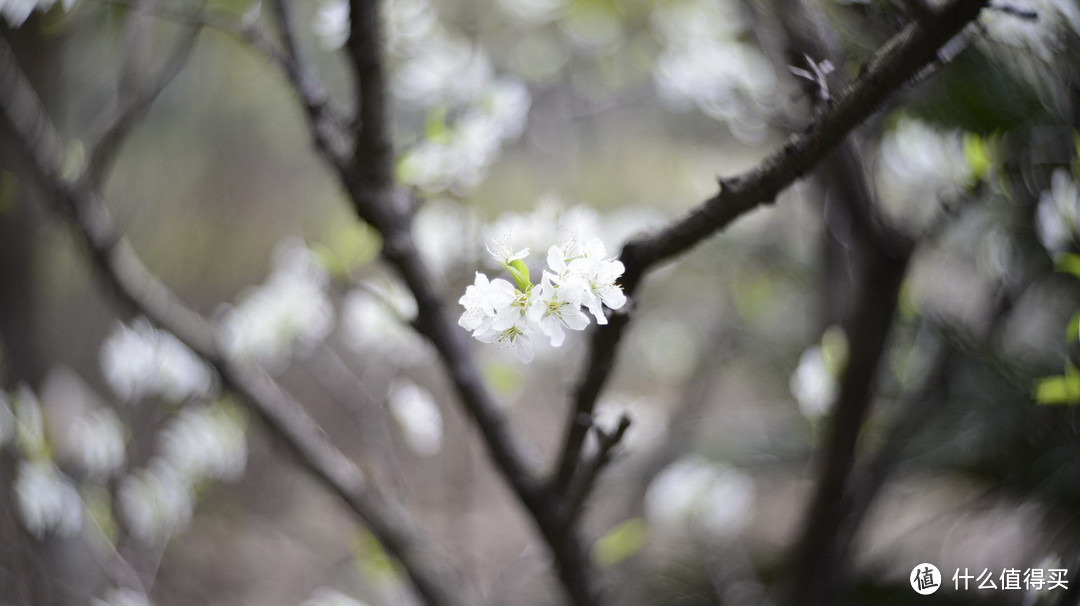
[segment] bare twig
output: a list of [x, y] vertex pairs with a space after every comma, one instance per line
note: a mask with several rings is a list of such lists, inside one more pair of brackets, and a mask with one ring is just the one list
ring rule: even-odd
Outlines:
[[136, 13], [129, 21], [127, 62], [113, 109], [104, 126], [89, 145], [88, 162], [83, 178], [91, 189], [98, 189], [117, 155], [122, 143], [138, 120], [144, 115], [151, 104], [179, 73], [189, 59], [202, 26], [195, 22], [181, 34], [156, 74], [150, 76], [146, 75], [147, 66], [141, 64], [150, 57], [147, 18], [151, 8], [147, 2], [142, 2], [134, 9]]
[[360, 470], [327, 440], [318, 424], [266, 372], [230, 361], [218, 351], [213, 326], [181, 302], [143, 266], [124, 239], [116, 232], [109, 216], [93, 191], [65, 181], [61, 175], [60, 140], [39, 102], [21, 74], [6, 43], [0, 42], [0, 117], [9, 123], [16, 135], [13, 145], [20, 153], [28, 173], [58, 214], [70, 220], [102, 279], [122, 303], [173, 334], [217, 369], [226, 387], [243, 397], [269, 429], [289, 447], [298, 460], [348, 504], [391, 555], [400, 561], [421, 597], [431, 605], [465, 605], [473, 602], [464, 597], [454, 571], [429, 548], [405, 510], [367, 485]]
[[[779, 193], [813, 168], [846, 137], [848, 133], [874, 113], [890, 95], [911, 79], [922, 68], [936, 59], [938, 50], [974, 20], [985, 5], [987, 0], [953, 0], [936, 10], [934, 18], [912, 23], [886, 43], [862, 69], [860, 75], [833, 99], [832, 105], [803, 131], [792, 136], [785, 145], [756, 168], [744, 174], [721, 179], [720, 192], [691, 211], [653, 234], [634, 239], [625, 246], [620, 257], [626, 268], [622, 281], [624, 291], [632, 298], [645, 274], [660, 262], [684, 252], [760, 204], [773, 202]], [[614, 313], [608, 325], [593, 330], [587, 365], [575, 391], [571, 412], [553, 482], [557, 489], [566, 489], [579, 465], [581, 449], [589, 424], [581, 422], [590, 418], [597, 399], [613, 368], [618, 344], [630, 320], [629, 313]]]
[[572, 527], [577, 521], [603, 469], [612, 459], [616, 446], [620, 443], [631, 424], [631, 418], [623, 413], [616, 428], [609, 432], [594, 426], [594, 432], [597, 437], [597, 450], [592, 459], [586, 462], [577, 482], [569, 490], [564, 501], [564, 517], [563, 524], [568, 527]]

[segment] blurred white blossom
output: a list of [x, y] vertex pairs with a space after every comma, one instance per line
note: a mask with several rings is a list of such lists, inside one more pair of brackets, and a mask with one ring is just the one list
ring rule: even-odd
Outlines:
[[192, 516], [195, 496], [193, 487], [187, 478], [163, 459], [154, 457], [145, 468], [125, 477], [119, 485], [118, 496], [120, 509], [133, 533], [142, 540], [150, 542], [160, 542], [166, 540], [176, 532], [186, 527]]
[[532, 97], [520, 79], [502, 78], [488, 83], [477, 83], [471, 94], [476, 97], [464, 105], [459, 117], [438, 133], [431, 133], [404, 154], [399, 170], [403, 182], [431, 192], [448, 190], [458, 192], [475, 187], [486, 178], [488, 170], [498, 158], [504, 145], [520, 137], [524, 129]]
[[349, 5], [348, 0], [331, 0], [322, 4], [317, 11], [313, 23], [312, 28], [322, 47], [326, 50], [332, 50], [342, 47], [347, 40], [350, 32], [349, 19]]
[[368, 606], [363, 602], [352, 598], [346, 595], [332, 589], [323, 587], [315, 590], [309, 598], [303, 602], [301, 606]]
[[81, 529], [83, 511], [81, 498], [71, 481], [48, 458], [37, 460], [19, 460], [14, 485], [20, 516], [27, 529], [41, 540], [47, 532], [54, 532], [62, 536], [70, 536]]
[[480, 219], [474, 209], [448, 200], [437, 200], [424, 204], [416, 214], [413, 224], [414, 235], [419, 252], [435, 274], [444, 277], [465, 267], [474, 267], [479, 255], [475, 243], [479, 239]]
[[220, 336], [223, 347], [230, 355], [238, 359], [259, 364], [272, 371], [281, 369], [287, 362], [295, 349], [308, 351], [324, 339], [333, 328], [334, 317], [332, 304], [326, 292], [328, 277], [315, 256], [300, 240], [289, 238], [279, 243], [275, 251], [273, 270], [265, 282], [242, 297], [239, 303], [225, 311], [220, 320]]
[[[26, 21], [34, 10], [44, 13], [48, 11], [57, 4], [57, 0], [0, 0], [0, 17], [4, 18], [12, 28], [18, 28]], [[60, 4], [64, 12], [68, 12], [75, 5], [75, 0], [61, 0]]]
[[672, 464], [655, 477], [648, 487], [645, 498], [645, 512], [650, 525], [661, 530], [692, 534], [699, 531], [718, 538], [729, 537], [737, 533], [752, 517], [755, 497], [752, 479], [745, 474], [725, 464], [715, 464], [697, 457], [688, 457]]
[[842, 330], [837, 327], [831, 327], [822, 335], [821, 344], [810, 347], [803, 352], [798, 365], [789, 382], [789, 389], [797, 400], [800, 412], [806, 418], [812, 420], [820, 418], [830, 412], [839, 393], [839, 377], [847, 362], [847, 340]]
[[92, 476], [108, 476], [121, 467], [125, 460], [125, 438], [126, 428], [112, 409], [106, 408], [98, 408], [80, 416], [74, 420], [69, 432], [70, 447], [81, 467]]
[[424, 360], [429, 350], [425, 341], [407, 324], [415, 319], [417, 311], [415, 300], [409, 292], [397, 283], [380, 284], [368, 282], [363, 287], [349, 292], [345, 298], [342, 310], [342, 337], [346, 345], [355, 351], [390, 357], [401, 363], [410, 364]]
[[1050, 253], [1058, 253], [1068, 251], [1080, 241], [1080, 189], [1067, 170], [1058, 168], [1052, 175], [1050, 189], [1041, 193], [1036, 215], [1036, 230], [1042, 244]]
[[210, 368], [170, 333], [155, 329], [147, 319], [139, 318], [130, 327], [119, 323], [101, 347], [101, 364], [106, 380], [117, 395], [130, 403], [143, 397], [160, 395], [173, 402], [180, 402], [190, 398], [208, 396], [215, 386]]
[[34, 392], [22, 384], [15, 392], [12, 404], [14, 409], [15, 442], [21, 455], [30, 459], [41, 459], [48, 456], [49, 450], [45, 432], [44, 419], [41, 406]]
[[392, 417], [401, 429], [407, 446], [415, 453], [427, 456], [436, 454], [442, 449], [443, 431], [443, 423], [441, 415], [430, 392], [410, 382], [401, 382], [392, 386], [388, 398], [388, 408]]
[[206, 478], [227, 481], [237, 480], [243, 473], [247, 458], [247, 447], [244, 424], [238, 417], [238, 411], [216, 404], [207, 406], [188, 406], [178, 413], [159, 434], [159, 455], [176, 470], [194, 483]]
[[956, 201], [975, 182], [975, 176], [967, 161], [961, 132], [940, 130], [918, 120], [905, 117], [900, 119], [895, 128], [884, 136], [881, 143], [876, 171], [882, 205], [889, 217], [899, 224], [916, 231], [924, 228], [942, 213], [945, 205]]
[[744, 141], [757, 142], [763, 137], [767, 124], [765, 120], [774, 108], [777, 89], [777, 78], [770, 62], [759, 50], [743, 41], [747, 27], [741, 6], [728, 0], [677, 0], [658, 5], [651, 16], [652, 29], [664, 47], [654, 67], [654, 77], [661, 99], [670, 110], [683, 111], [696, 107], [707, 115], [728, 125], [734, 135]]
[[1024, 17], [998, 10], [987, 10], [982, 12], [979, 19], [991, 39], [995, 42], [1017, 49], [1030, 51], [1044, 61], [1051, 61], [1055, 54], [1065, 51], [1065, 37], [1069, 29], [1080, 36], [1080, 6], [1073, 0], [1014, 0], [1008, 5], [1018, 11], [1031, 13], [1035, 18]]
[[537, 26], [549, 23], [559, 17], [567, 5], [567, 0], [497, 0], [496, 6], [506, 15], [522, 26]]

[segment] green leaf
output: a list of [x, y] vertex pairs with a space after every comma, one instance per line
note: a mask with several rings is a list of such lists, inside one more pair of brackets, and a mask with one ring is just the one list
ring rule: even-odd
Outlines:
[[377, 540], [370, 532], [361, 528], [352, 543], [352, 552], [357, 566], [364, 576], [372, 581], [395, 581], [399, 579], [399, 572], [395, 561], [391, 559]]
[[438, 108], [429, 111], [426, 117], [425, 128], [425, 138], [431, 141], [441, 143], [449, 142], [452, 137], [452, 131], [448, 125], [446, 119], [446, 108]]
[[1074, 374], [1070, 375], [1060, 375], [1036, 379], [1033, 388], [1033, 396], [1039, 404], [1050, 405], [1073, 404], [1080, 403], [1080, 376]]
[[1061, 272], [1070, 274], [1080, 279], [1080, 255], [1073, 253], [1063, 253], [1056, 257], [1055, 262], [1055, 270]]
[[1067, 328], [1066, 338], [1066, 342], [1069, 343], [1080, 341], [1080, 309], [1071, 318]]
[[983, 179], [989, 171], [991, 163], [986, 143], [983, 138], [974, 133], [966, 132], [963, 138], [963, 147], [965, 160], [977, 180]]
[[594, 543], [591, 554], [593, 562], [601, 568], [611, 568], [637, 554], [645, 546], [648, 536], [648, 530], [645, 521], [641, 518], [633, 518], [615, 526]]
[[528, 268], [522, 259], [517, 259], [504, 266], [514, 279], [520, 291], [525, 292], [534, 286], [531, 281]]

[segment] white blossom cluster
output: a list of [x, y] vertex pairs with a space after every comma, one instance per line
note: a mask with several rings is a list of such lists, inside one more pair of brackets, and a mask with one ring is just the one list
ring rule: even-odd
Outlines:
[[476, 272], [474, 284], [469, 286], [459, 303], [466, 308], [459, 320], [459, 325], [472, 332], [472, 336], [480, 341], [513, 348], [522, 362], [531, 362], [534, 357], [532, 336], [540, 332], [549, 339], [552, 347], [559, 347], [564, 343], [566, 329], [582, 331], [591, 321], [582, 309], [587, 309], [598, 324], [607, 324], [607, 319], [602, 306], [619, 310], [627, 300], [616, 280], [625, 272], [621, 261], [608, 257], [603, 243], [598, 237], [585, 242], [574, 236], [559, 245], [552, 245], [547, 252], [547, 266], [541, 273], [541, 280], [538, 286], [532, 283], [529, 269], [524, 260], [529, 254], [529, 249], [512, 250], [505, 241], [497, 240], [490, 243], [488, 249], [493, 259], [513, 277], [514, 284], [499, 278], [490, 281], [484, 273]]
[[[0, 0], [0, 17], [3, 17], [12, 28], [18, 28], [28, 19], [34, 10], [44, 13], [48, 11], [57, 4], [57, 0]], [[76, 0], [60, 0], [61, 9], [65, 12], [70, 11], [74, 5]]]
[[223, 348], [232, 358], [261, 365], [270, 370], [279, 370], [290, 358], [294, 349], [309, 350], [324, 339], [333, 328], [334, 316], [333, 307], [327, 292], [328, 277], [315, 255], [300, 240], [289, 238], [279, 243], [274, 253], [273, 270], [265, 282], [244, 295], [238, 304], [227, 309], [221, 317], [219, 334]]
[[919, 120], [904, 117], [899, 120], [895, 128], [884, 136], [880, 145], [876, 173], [882, 205], [889, 217], [897, 223], [915, 231], [924, 228], [943, 212], [944, 205], [954, 202], [965, 193], [977, 178], [966, 159], [962, 132], [939, 130]]
[[121, 510], [133, 532], [143, 540], [160, 542], [187, 525], [193, 513], [197, 487], [206, 480], [235, 481], [243, 473], [247, 458], [247, 448], [243, 423], [236, 410], [221, 404], [196, 406], [189, 405], [172, 419], [159, 435], [158, 452], [145, 467], [127, 476], [121, 481], [118, 493]]
[[1052, 254], [1065, 252], [1074, 248], [1080, 241], [1080, 188], [1066, 169], [1056, 169], [1052, 176], [1050, 189], [1042, 192], [1036, 213], [1036, 230], [1039, 238], [1045, 248]]
[[757, 142], [764, 136], [767, 124], [765, 119], [773, 109], [778, 82], [771, 63], [760, 51], [743, 40], [749, 26], [738, 3], [727, 0], [677, 0], [659, 4], [652, 14], [652, 29], [664, 48], [654, 67], [654, 80], [662, 101], [670, 110], [683, 111], [695, 107], [712, 118], [727, 124], [735, 136], [744, 141]]
[[734, 535], [752, 518], [755, 493], [752, 478], [728, 465], [715, 463], [695, 456], [682, 459], [665, 468], [649, 485], [644, 501], [646, 517], [651, 526], [662, 531], [694, 535], [701, 531], [714, 538], [726, 538]]
[[145, 318], [140, 318], [130, 325], [118, 324], [102, 346], [100, 360], [106, 380], [115, 393], [129, 403], [150, 396], [160, 396], [172, 402], [179, 402], [212, 394], [215, 387], [212, 373], [209, 367], [170, 333], [156, 329]]

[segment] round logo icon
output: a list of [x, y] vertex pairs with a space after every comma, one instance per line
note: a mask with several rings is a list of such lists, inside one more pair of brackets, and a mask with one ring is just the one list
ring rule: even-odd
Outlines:
[[941, 584], [941, 574], [937, 567], [929, 563], [923, 563], [918, 565], [912, 570], [909, 580], [912, 588], [920, 595], [928, 595], [932, 594], [938, 590]]

